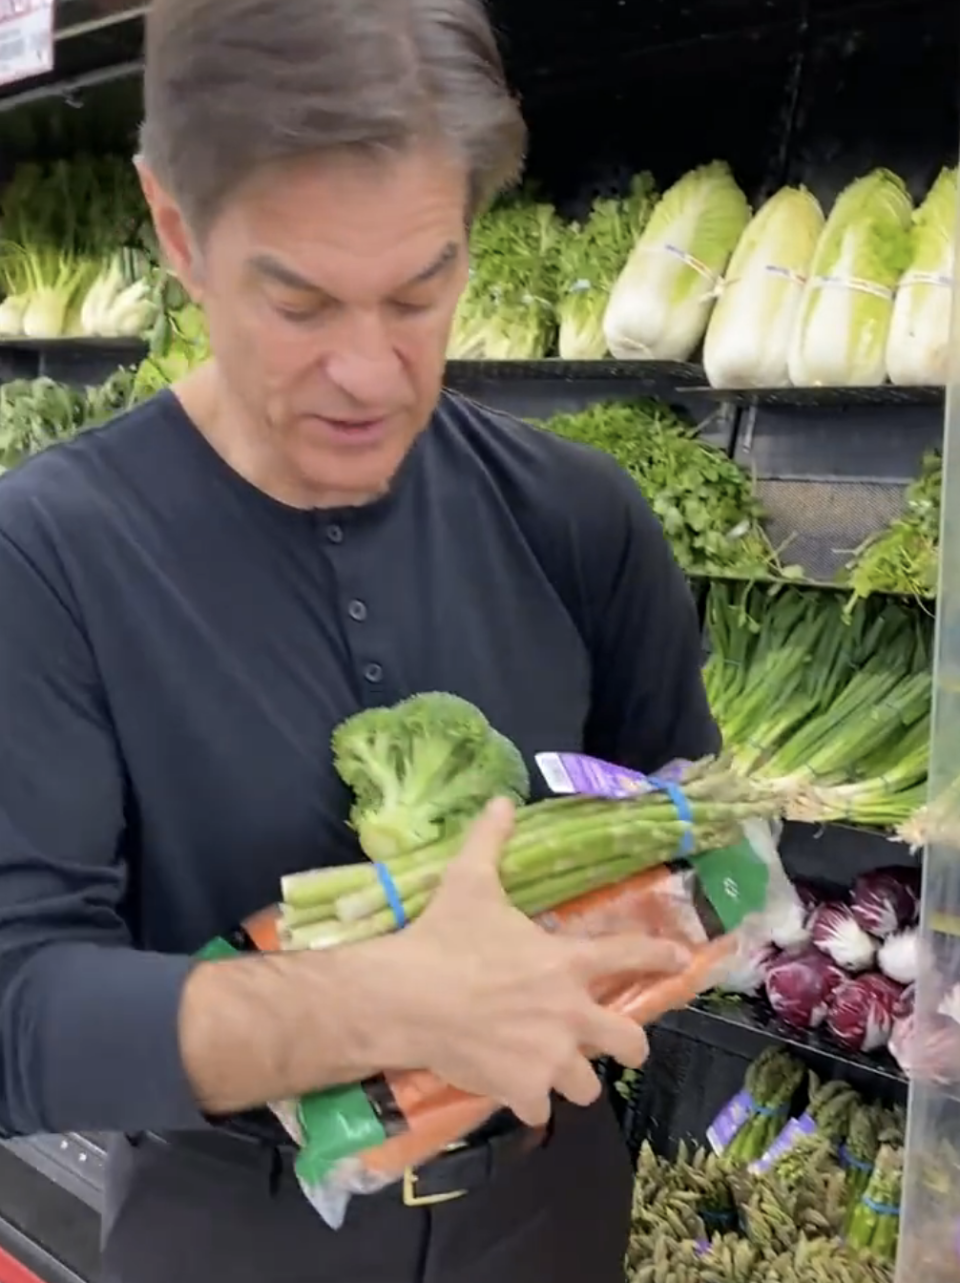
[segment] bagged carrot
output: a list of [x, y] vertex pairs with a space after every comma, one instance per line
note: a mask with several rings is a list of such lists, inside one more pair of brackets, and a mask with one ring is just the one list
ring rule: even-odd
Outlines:
[[[599, 935], [633, 930], [677, 941], [692, 950], [692, 961], [684, 973], [667, 977], [611, 976], [595, 990], [599, 1002], [645, 1025], [718, 983], [746, 952], [757, 948], [794, 894], [779, 862], [768, 822], [779, 814], [781, 799], [741, 778], [723, 761], [678, 764], [650, 778], [577, 755], [541, 755], [537, 762], [552, 790], [566, 794], [522, 808], [501, 862], [502, 881], [511, 900], [548, 930], [577, 935]], [[329, 1225], [341, 1224], [350, 1196], [378, 1191], [473, 1133], [499, 1111], [498, 1104], [455, 1090], [426, 1071], [387, 1074], [276, 1106], [275, 1111], [300, 1148], [296, 1169], [305, 1194]], [[259, 948], [327, 948], [401, 928], [425, 908], [459, 842], [442, 840], [384, 863], [314, 871], [284, 879], [282, 903], [246, 925], [246, 938]]]

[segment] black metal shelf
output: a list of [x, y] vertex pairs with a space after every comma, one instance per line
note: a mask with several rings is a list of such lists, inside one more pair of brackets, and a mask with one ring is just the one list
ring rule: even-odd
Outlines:
[[448, 376], [455, 379], [544, 380], [568, 382], [619, 379], [643, 382], [672, 383], [678, 390], [701, 385], [705, 376], [701, 366], [688, 363], [665, 361], [623, 361], [612, 359], [585, 361], [567, 361], [556, 357], [539, 360], [450, 360], [447, 365]]
[[669, 1013], [657, 1022], [658, 1026], [732, 1054], [752, 1058], [767, 1045], [774, 1043], [801, 1054], [807, 1060], [828, 1068], [836, 1076], [882, 1083], [906, 1091], [906, 1077], [888, 1052], [882, 1051], [867, 1054], [848, 1051], [831, 1041], [827, 1035], [817, 1030], [798, 1030], [777, 1019], [761, 1000], [737, 999], [705, 996], [683, 1010]]
[[837, 409], [866, 406], [874, 407], [943, 406], [946, 390], [942, 387], [907, 387], [884, 385], [870, 388], [850, 387], [839, 388], [827, 387], [806, 388], [798, 387], [755, 389], [724, 389], [707, 386], [693, 386], [686, 389], [687, 395], [732, 405], [742, 408], [777, 407], [801, 409]]

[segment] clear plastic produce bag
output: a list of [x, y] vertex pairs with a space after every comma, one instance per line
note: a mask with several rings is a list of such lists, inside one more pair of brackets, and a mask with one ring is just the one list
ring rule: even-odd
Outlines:
[[[770, 823], [751, 818], [743, 823], [743, 839], [721, 850], [686, 855], [569, 901], [535, 918], [548, 931], [584, 937], [635, 931], [684, 944], [693, 954], [685, 972], [661, 977], [611, 976], [597, 986], [596, 995], [603, 1004], [644, 1026], [717, 984], [771, 939], [770, 932], [797, 898], [780, 862]], [[500, 1110], [496, 1102], [458, 1091], [425, 1070], [379, 1074], [369, 1079], [274, 1106], [274, 1111], [300, 1149], [295, 1166], [304, 1194], [328, 1225], [341, 1226], [351, 1196], [375, 1193], [403, 1179], [448, 1148], [466, 1140]], [[554, 771], [553, 790], [625, 797], [643, 787], [669, 791], [682, 812], [682, 763], [651, 780], [589, 759], [565, 756], [553, 762], [578, 777], [571, 788], [558, 788]], [[279, 913], [272, 908], [245, 925], [246, 936], [260, 949], [278, 948]], [[539, 763], [548, 780], [550, 763]]]

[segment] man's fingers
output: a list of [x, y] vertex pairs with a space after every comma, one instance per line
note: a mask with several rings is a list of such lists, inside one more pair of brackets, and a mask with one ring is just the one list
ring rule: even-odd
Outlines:
[[583, 1032], [584, 1045], [593, 1054], [610, 1056], [625, 1068], [639, 1069], [645, 1062], [649, 1053], [649, 1044], [643, 1028], [627, 1018], [597, 1005], [586, 1019]]
[[533, 1095], [526, 1097], [517, 1097], [503, 1102], [522, 1123], [530, 1127], [544, 1127], [549, 1123], [552, 1111], [552, 1104], [549, 1093], [541, 1096]]
[[587, 1059], [580, 1054], [572, 1060], [569, 1066], [558, 1076], [554, 1085], [556, 1091], [571, 1103], [583, 1107], [593, 1104], [599, 1097], [602, 1091], [602, 1087], [595, 1071]]
[[491, 801], [469, 829], [459, 852], [450, 866], [450, 872], [454, 877], [478, 873], [497, 871], [504, 847], [513, 832], [515, 813], [512, 803], [503, 797]]
[[672, 941], [634, 932], [592, 938], [577, 944], [578, 962], [582, 974], [587, 981], [623, 974], [674, 974], [681, 971], [691, 963], [691, 954], [689, 949]]

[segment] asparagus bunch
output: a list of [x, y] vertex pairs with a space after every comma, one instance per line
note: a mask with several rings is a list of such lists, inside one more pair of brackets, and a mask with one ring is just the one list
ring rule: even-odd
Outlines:
[[803, 1079], [805, 1071], [800, 1062], [787, 1053], [771, 1047], [761, 1054], [748, 1068], [744, 1081], [744, 1088], [753, 1102], [754, 1111], [739, 1130], [724, 1152], [724, 1158], [733, 1165], [747, 1164], [761, 1158], [779, 1134], [785, 1122], [791, 1100]]
[[[742, 837], [742, 821], [755, 817], [773, 818], [783, 808], [778, 794], [769, 788], [747, 780], [724, 759], [705, 759], [689, 768], [682, 783], [692, 818], [681, 819], [672, 800], [661, 791], [638, 794], [624, 800], [579, 796], [553, 797], [521, 809], [501, 863], [503, 886], [515, 906], [531, 916], [677, 857], [685, 842], [693, 854], [727, 846]], [[369, 864], [315, 870], [286, 877], [282, 884], [282, 935], [285, 948], [324, 948], [375, 937], [393, 931], [398, 924], [392, 898], [400, 900], [405, 918], [410, 921], [424, 910], [460, 844], [460, 837], [441, 840], [390, 860], [388, 870]]]
[[873, 1171], [866, 1189], [850, 1221], [847, 1238], [852, 1247], [862, 1250], [868, 1250], [882, 1260], [892, 1262], [895, 1257], [899, 1226], [899, 1217], [903, 1172], [903, 1150], [898, 1147], [882, 1143], [878, 1151]]

